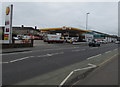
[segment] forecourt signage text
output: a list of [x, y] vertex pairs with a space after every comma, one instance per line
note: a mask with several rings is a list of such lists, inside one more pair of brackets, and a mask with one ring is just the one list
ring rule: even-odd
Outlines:
[[9, 5], [11, 6], [6, 7], [6, 11], [5, 22], [4, 35], [4, 43], [12, 43], [12, 15], [13, 9], [13, 5]]

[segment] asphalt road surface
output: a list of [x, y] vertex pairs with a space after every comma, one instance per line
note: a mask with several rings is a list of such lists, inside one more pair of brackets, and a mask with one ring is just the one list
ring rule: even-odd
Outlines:
[[102, 47], [92, 47], [76, 45], [62, 44], [52, 44], [48, 45], [46, 44], [32, 49], [30, 50], [32, 51], [28, 51], [16, 53], [3, 54], [2, 57], [2, 80], [3, 85], [11, 85], [28, 79], [44, 74], [57, 69], [62, 68], [71, 64], [73, 64], [84, 60], [88, 58], [89, 57], [97, 55], [117, 48], [119, 47], [115, 44], [105, 44], [100, 46]]

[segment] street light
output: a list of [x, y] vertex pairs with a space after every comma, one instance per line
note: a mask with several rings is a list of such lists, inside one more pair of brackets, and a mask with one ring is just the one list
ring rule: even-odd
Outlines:
[[88, 15], [91, 13], [86, 13], [86, 29], [87, 31], [88, 23]]
[[88, 15], [91, 13], [86, 13], [86, 33], [85, 38], [88, 43], [87, 35], [87, 31], [88, 23]]

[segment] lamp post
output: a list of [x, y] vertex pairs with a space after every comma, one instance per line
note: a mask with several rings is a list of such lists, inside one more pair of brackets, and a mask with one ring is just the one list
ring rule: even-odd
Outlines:
[[86, 13], [86, 29], [87, 31], [88, 23], [88, 15], [91, 13]]
[[89, 40], [87, 38], [87, 33], [88, 21], [88, 15], [91, 13], [86, 13], [86, 33], [85, 38], [88, 43]]

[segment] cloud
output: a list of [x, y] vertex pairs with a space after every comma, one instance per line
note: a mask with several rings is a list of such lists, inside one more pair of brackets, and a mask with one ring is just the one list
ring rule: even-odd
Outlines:
[[[117, 2], [37, 2], [33, 3], [27, 2], [16, 2], [12, 3], [14, 5], [13, 24], [13, 25], [17, 25], [21, 26], [23, 24], [26, 26], [36, 26], [39, 28], [44, 28], [57, 27], [61, 27], [66, 25], [67, 26], [75, 27], [83, 29], [85, 29], [86, 23], [86, 13], [89, 12], [90, 12], [90, 14], [88, 18], [88, 27], [89, 29], [93, 29], [95, 30], [104, 32], [112, 34], [117, 34], [118, 31], [117, 30], [118, 18], [117, 7]], [[12, 4], [10, 3], [3, 3], [2, 8], [3, 6], [3, 10], [5, 10], [5, 8], [8, 4]], [[3, 20], [4, 18], [4, 12], [3, 14]], [[4, 22], [3, 23], [4, 25]]]

